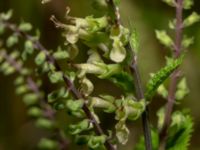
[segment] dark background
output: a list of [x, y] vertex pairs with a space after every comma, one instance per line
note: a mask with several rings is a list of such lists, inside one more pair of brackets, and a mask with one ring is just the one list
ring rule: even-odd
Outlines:
[[[154, 72], [164, 65], [165, 61], [165, 56], [168, 50], [158, 43], [155, 37], [155, 29], [166, 29], [168, 25], [168, 20], [174, 18], [174, 8], [169, 7], [160, 0], [123, 0], [120, 8], [122, 16], [123, 24], [127, 25], [129, 19], [131, 20], [138, 31], [140, 40], [139, 64], [144, 85], [149, 78], [149, 73]], [[60, 35], [60, 33], [49, 20], [49, 17], [53, 14], [62, 20], [64, 20], [65, 10], [66, 6], [70, 6], [71, 10], [71, 15], [74, 16], [83, 17], [87, 15], [100, 15], [102, 14], [92, 9], [91, 4], [92, 0], [52, 0], [52, 2], [46, 5], [42, 5], [39, 0], [0, 0], [0, 11], [2, 12], [10, 9], [14, 9], [14, 17], [13, 21], [20, 22], [20, 20], [24, 20], [33, 24], [34, 28], [38, 28], [41, 32], [41, 42], [49, 49], [55, 49], [63, 40]], [[33, 149], [39, 138], [46, 133], [34, 127], [33, 122], [26, 116], [26, 108], [20, 99], [20, 97], [15, 96], [14, 89], [13, 80], [16, 76], [5, 77], [0, 73], [0, 150], [24, 150]], [[191, 142], [190, 150], [199, 150], [200, 146], [199, 142], [200, 136], [200, 101], [199, 97], [200, 89], [200, 23], [198, 23], [186, 30], [187, 34], [195, 37], [195, 44], [190, 48], [183, 65], [182, 68], [187, 78], [190, 90], [190, 94], [183, 100], [182, 104], [176, 107], [177, 109], [189, 108], [194, 119], [195, 124], [195, 128]], [[140, 123], [129, 123], [129, 127], [132, 129], [129, 141], [126, 147], [120, 148], [122, 150], [129, 150], [133, 149], [133, 145], [137, 140], [137, 138], [141, 131]], [[155, 110], [161, 105], [166, 102], [159, 97], [154, 100], [150, 107], [151, 117], [154, 125], [156, 122]], [[195, 0], [195, 5], [192, 9], [199, 13], [200, 13], [200, 0]], [[191, 11], [185, 11], [183, 16], [187, 16]], [[104, 88], [106, 85], [99, 84], [98, 88]], [[80, 148], [70, 148], [73, 149], [81, 149]]]

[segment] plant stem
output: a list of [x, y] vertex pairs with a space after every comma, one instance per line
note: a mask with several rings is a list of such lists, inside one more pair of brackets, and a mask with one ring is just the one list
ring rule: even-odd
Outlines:
[[[135, 58], [137, 58], [135, 54], [133, 54], [132, 58], [132, 62], [130, 66], [129, 67], [134, 77], [134, 83], [136, 87], [136, 95], [138, 100], [141, 100], [145, 98], [144, 96], [144, 92], [142, 88], [142, 85], [140, 75], [138, 68], [137, 59]], [[149, 121], [148, 112], [148, 108], [146, 105], [146, 108], [142, 115], [142, 121], [143, 129], [144, 133], [145, 141], [146, 150], [152, 150], [152, 144], [151, 133]], [[111, 7], [115, 15], [115, 24], [118, 28], [119, 27], [121, 23], [120, 18], [119, 8], [116, 6], [113, 0], [106, 0], [107, 4]], [[132, 52], [131, 48], [129, 43], [126, 47], [127, 51]]]
[[[130, 66], [129, 67], [133, 75], [134, 79], [134, 84], [136, 88], [136, 96], [138, 101], [144, 99], [145, 99], [144, 92], [142, 86], [140, 74], [139, 69], [138, 71], [137, 56], [135, 55], [133, 55], [132, 62]], [[142, 114], [142, 121], [144, 136], [145, 140], [145, 144], [146, 150], [152, 150], [152, 142], [150, 126], [149, 120], [148, 109], [148, 108], [147, 105], [145, 110]], [[130, 51], [132, 51], [130, 45], [131, 44], [128, 44], [127, 49]]]
[[[37, 84], [32, 78], [31, 76], [27, 76], [26, 78], [26, 82], [30, 90], [36, 94], [40, 100], [40, 105], [42, 109], [43, 107], [44, 112], [44, 116], [52, 120], [53, 122], [55, 119], [55, 112], [51, 107], [47, 105], [46, 101], [41, 94], [39, 88]], [[20, 64], [13, 58], [8, 54], [7, 53], [5, 50], [1, 50], [0, 55], [7, 61], [5, 62], [9, 63], [20, 75], [23, 69], [23, 66]], [[68, 142], [66, 140], [61, 134], [59, 130], [57, 128], [55, 131], [57, 137], [58, 137], [61, 150], [63, 150], [67, 149]]]
[[[172, 114], [175, 101], [175, 95], [177, 84], [177, 83], [179, 76], [179, 69], [175, 70], [171, 77], [170, 85], [169, 88], [168, 101], [166, 105], [166, 109], [163, 126], [159, 134], [160, 142], [159, 150], [165, 150], [167, 137], [167, 133], [171, 122], [171, 116]], [[183, 24], [182, 16], [183, 8], [183, 0], [177, 0], [176, 3], [176, 17], [175, 40], [175, 47], [173, 55], [174, 58], [178, 58], [180, 56], [181, 52], [181, 44], [182, 40]]]
[[[3, 24], [7, 25], [5, 26], [7, 27], [16, 33], [20, 36], [21, 36], [33, 42], [35, 49], [42, 51], [45, 53], [47, 61], [55, 66], [57, 72], [58, 71], [63, 73], [62, 77], [66, 85], [66, 89], [73, 94], [74, 98], [78, 100], [78, 99], [82, 99], [85, 101], [87, 101], [87, 99], [82, 95], [71, 81], [62, 71], [62, 70], [59, 65], [55, 58], [51, 55], [50, 55], [48, 50], [37, 40], [36, 40], [31, 36], [24, 32], [20, 30], [19, 29], [18, 27], [13, 24], [7, 22]], [[98, 123], [94, 116], [88, 107], [86, 103], [84, 103], [82, 108], [85, 113], [87, 117], [91, 122], [92, 123], [96, 134], [100, 136], [101, 135], [105, 135], [105, 134], [101, 127]], [[116, 150], [116, 148], [112, 145], [108, 139], [107, 139], [105, 143], [104, 144], [107, 150]]]

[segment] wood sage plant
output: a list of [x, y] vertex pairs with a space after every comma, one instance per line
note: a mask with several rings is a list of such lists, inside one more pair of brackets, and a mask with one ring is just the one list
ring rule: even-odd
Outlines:
[[[39, 34], [31, 35], [32, 25], [26, 22], [22, 22], [18, 25], [11, 22], [12, 11], [0, 14], [0, 71], [6, 75], [17, 74], [15, 81], [16, 93], [22, 97], [23, 101], [26, 105], [28, 115], [34, 118], [36, 126], [49, 131], [49, 136], [41, 138], [36, 148], [50, 150], [67, 150], [70, 139], [79, 145], [87, 145], [88, 149], [105, 150], [117, 150], [119, 144], [125, 145], [128, 141], [130, 132], [127, 126], [127, 120], [131, 121], [142, 120], [142, 124], [143, 134], [139, 140], [138, 144], [132, 146], [137, 150], [186, 150], [188, 146], [193, 128], [193, 123], [192, 118], [188, 112], [184, 110], [174, 110], [174, 106], [180, 103], [183, 98], [188, 94], [189, 90], [186, 83], [186, 79], [183, 74], [180, 68], [189, 47], [193, 42], [194, 38], [183, 35], [183, 29], [192, 25], [200, 20], [200, 16], [194, 12], [183, 20], [183, 9], [190, 9], [193, 4], [193, 0], [161, 0], [170, 6], [175, 8], [175, 18], [169, 22], [169, 28], [174, 31], [174, 39], [164, 30], [156, 30], [156, 36], [159, 42], [169, 49], [169, 54], [166, 58], [166, 65], [157, 72], [152, 74], [150, 79], [144, 89], [141, 80], [140, 73], [138, 67], [138, 38], [136, 30], [131, 26], [128, 28], [122, 25], [119, 10], [120, 0], [94, 0], [92, 6], [97, 10], [105, 12], [104, 16], [97, 18], [93, 16], [88, 16], [81, 18], [70, 16], [70, 8], [67, 7], [65, 16], [66, 22], [61, 22], [53, 15], [49, 18], [61, 32], [66, 42], [55, 50], [48, 50], [39, 41]], [[157, 93], [166, 100], [166, 105], [160, 108], [157, 113], [158, 119], [156, 128], [151, 123], [149, 117], [149, 106]], [[122, 95], [116, 96], [109, 92], [101, 93], [94, 92], [97, 87], [93, 82], [93, 77], [104, 82], [108, 82], [120, 89]], [[64, 110], [67, 115], [73, 116], [77, 120], [67, 125], [67, 133], [59, 124], [55, 114]], [[98, 111], [105, 113], [113, 114], [113, 128], [105, 129], [101, 126], [101, 121]], [[83, 46], [87, 48], [87, 59], [83, 62], [76, 59]], [[43, 80], [44, 76], [47, 79], [53, 90], [49, 92], [42, 90]], [[34, 65], [28, 68], [28, 62], [34, 58]], [[23, 51], [20, 51], [20, 44], [23, 43]], [[42, 3], [50, 2], [50, 0], [43, 0]], [[68, 134], [73, 135], [73, 138], [69, 139]]]

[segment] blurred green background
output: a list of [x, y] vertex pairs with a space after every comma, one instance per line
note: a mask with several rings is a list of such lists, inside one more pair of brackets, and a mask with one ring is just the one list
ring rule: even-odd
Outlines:
[[[138, 31], [140, 42], [139, 63], [143, 84], [149, 79], [149, 73], [154, 72], [164, 65], [165, 61], [165, 56], [168, 52], [168, 50], [158, 43], [155, 37], [155, 29], [166, 29], [168, 25], [168, 20], [174, 17], [174, 8], [169, 7], [160, 0], [122, 0], [122, 3], [120, 7], [123, 24], [127, 25], [129, 20], [131, 20]], [[52, 0], [52, 2], [46, 5], [42, 5], [40, 0], [0, 0], [0, 12], [6, 11], [10, 9], [14, 9], [14, 22], [18, 22], [22, 20], [32, 23], [35, 28], [38, 28], [41, 32], [41, 42], [49, 49], [54, 49], [63, 41], [60, 33], [49, 20], [49, 17], [53, 14], [62, 20], [64, 20], [65, 10], [66, 6], [70, 6], [72, 16], [85, 17], [83, 16], [90, 15], [99, 16], [102, 12], [96, 12], [91, 6], [92, 0]], [[13, 83], [14, 76], [9, 77], [5, 77], [0, 73], [0, 150], [31, 150], [35, 149], [35, 145], [40, 137], [46, 134], [45, 132], [36, 128], [33, 123], [26, 115], [26, 108], [20, 99], [20, 97], [15, 96], [15, 91]], [[182, 67], [187, 78], [190, 90], [190, 94], [184, 99], [182, 104], [175, 108], [189, 108], [194, 119], [195, 123], [195, 128], [191, 142], [190, 150], [200, 150], [200, 145], [199, 141], [200, 137], [200, 98], [199, 100], [200, 87], [200, 24], [198, 23], [186, 30], [187, 34], [195, 37], [195, 44], [190, 48], [186, 58]], [[132, 129], [129, 142], [126, 147], [120, 148], [120, 150], [132, 150], [134, 143], [138, 141], [138, 136], [141, 132], [140, 121], [137, 123], [129, 123], [129, 127]], [[151, 119], [153, 124], [156, 124], [156, 116], [155, 111], [160, 106], [166, 102], [159, 97], [157, 97], [150, 106]], [[200, 0], [195, 0], [195, 5], [192, 9], [200, 14]], [[185, 11], [184, 16], [186, 16], [192, 11]], [[106, 87], [98, 82], [99, 88]], [[81, 147], [71, 148], [68, 149], [80, 149]], [[113, 93], [116, 91], [113, 88]]]

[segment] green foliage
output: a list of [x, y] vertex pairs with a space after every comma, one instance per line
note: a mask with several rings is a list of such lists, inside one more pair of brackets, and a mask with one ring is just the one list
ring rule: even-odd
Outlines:
[[200, 21], [200, 15], [195, 12], [194, 12], [184, 20], [183, 25], [184, 27], [188, 27], [194, 24], [195, 23]]
[[54, 150], [58, 149], [58, 143], [54, 140], [49, 139], [45, 138], [42, 138], [38, 144], [39, 149], [44, 150]]
[[79, 134], [80, 133], [91, 128], [92, 126], [92, 125], [88, 119], [86, 119], [82, 121], [77, 124], [70, 125], [69, 128], [69, 132], [73, 135]]
[[146, 87], [147, 87], [145, 95], [146, 99], [150, 99], [155, 93], [158, 87], [172, 74], [175, 69], [177, 69], [177, 67], [179, 67], [183, 60], [183, 56], [180, 57], [180, 58], [173, 60], [170, 61], [166, 66], [161, 69], [155, 74], [153, 76], [149, 81], [150, 82], [148, 82]]
[[54, 125], [54, 123], [50, 120], [46, 118], [38, 118], [36, 121], [36, 125], [37, 127], [50, 130], [51, 129], [53, 129]]
[[19, 30], [23, 31], [24, 32], [30, 31], [32, 29], [32, 25], [29, 23], [22, 22], [19, 26]]
[[7, 47], [11, 47], [18, 43], [18, 36], [16, 35], [11, 35], [7, 40], [6, 45], [7, 43]]
[[166, 31], [162, 30], [163, 31], [156, 30], [156, 35], [157, 39], [161, 42], [160, 43], [167, 47], [171, 48], [174, 44], [173, 41], [169, 36], [170, 35], [167, 35]]
[[46, 60], [46, 56], [45, 52], [41, 51], [40, 54], [39, 52], [35, 59], [35, 63], [38, 65], [40, 65], [44, 64], [45, 60]]
[[[158, 131], [154, 129], [155, 130], [151, 130], [152, 142], [153, 150], [158, 150], [159, 140]], [[140, 139], [136, 146], [135, 146], [134, 150], [145, 150], [145, 148], [144, 137], [142, 137], [144, 136], [140, 137]]]
[[188, 147], [191, 136], [191, 134], [193, 131], [193, 122], [191, 116], [184, 112], [176, 111], [178, 112], [174, 112], [172, 116], [172, 122], [170, 127], [169, 136], [166, 147], [167, 147], [167, 150], [176, 150], [178, 149], [185, 150], [189, 149], [186, 147]]
[[131, 49], [135, 51], [133, 52], [136, 53], [138, 52], [139, 44], [138, 34], [136, 30], [136, 28], [135, 30], [132, 26], [133, 29], [131, 29], [130, 41]]
[[[130, 73], [130, 62], [136, 61], [139, 46], [139, 42], [137, 33], [133, 26], [129, 29], [119, 24], [117, 20], [119, 16], [118, 7], [120, 0], [109, 1], [101, 0], [94, 0], [93, 4], [95, 8], [106, 13], [100, 17], [88, 16], [83, 18], [73, 17], [69, 15], [70, 10], [67, 7], [66, 16], [66, 23], [59, 22], [53, 15], [51, 18], [55, 26], [62, 29], [65, 40], [65, 47], [58, 46], [57, 50], [48, 51], [39, 41], [39, 32], [34, 37], [28, 34], [32, 29], [32, 25], [23, 21], [18, 25], [8, 22], [12, 15], [12, 11], [0, 14], [0, 35], [4, 34], [8, 30], [14, 32], [9, 35], [4, 44], [4, 38], [0, 43], [0, 47], [11, 49], [18, 47], [21, 39], [25, 38], [23, 51], [20, 55], [19, 50], [8, 53], [4, 49], [0, 51], [0, 71], [7, 75], [15, 73], [19, 73], [19, 77], [15, 80], [16, 93], [22, 96], [24, 102], [28, 108], [28, 115], [34, 118], [36, 126], [49, 131], [52, 138], [42, 138], [38, 146], [41, 149], [54, 150], [60, 148], [65, 140], [65, 134], [60, 126], [60, 121], [56, 118], [56, 114], [71, 115], [78, 122], [72, 125], [69, 120], [68, 132], [75, 136], [75, 142], [78, 144], [87, 144], [88, 148], [98, 150], [107, 148], [107, 143], [117, 144], [126, 144], [129, 138], [130, 132], [127, 126], [127, 121], [135, 121], [140, 118], [156, 92], [167, 100], [168, 94], [164, 81], [180, 66], [183, 60], [183, 55], [174, 60], [172, 57], [168, 58], [166, 66], [160, 69], [157, 73], [153, 74], [146, 87], [145, 98], [138, 99], [138, 95], [143, 95], [143, 93], [138, 93], [140, 87], [138, 79], [134, 79], [131, 71]], [[190, 116], [184, 112], [177, 111], [173, 113], [168, 135], [166, 149], [171, 150], [177, 149], [186, 150], [189, 142], [193, 126], [192, 120]], [[92, 82], [95, 77], [102, 82], [110, 81], [121, 90], [120, 95], [115, 97], [107, 91], [102, 94], [96, 89], [98, 85]], [[163, 45], [169, 48], [173, 54], [177, 47], [175, 40], [172, 39], [165, 30], [156, 30], [156, 37]], [[178, 82], [175, 93], [175, 97], [178, 103], [188, 94], [189, 90], [187, 86], [185, 76]], [[104, 132], [101, 127], [102, 121], [98, 114], [102, 112], [113, 114], [113, 123], [115, 128]], [[183, 21], [181, 28], [190, 26], [199, 21], [200, 17], [194, 12]], [[160, 144], [158, 130], [151, 130], [152, 134], [153, 150], [157, 150]], [[165, 114], [164, 108], [157, 112], [158, 118], [158, 123], [157, 125], [160, 130], [163, 126]], [[188, 48], [193, 42], [193, 38], [184, 35], [181, 44], [184, 49]], [[46, 90], [40, 89], [43, 77], [49, 79], [51, 90]], [[87, 56], [86, 60], [76, 62], [83, 46], [87, 51]], [[28, 55], [35, 59], [36, 69], [31, 69], [24, 67], [33, 59], [28, 59]], [[193, 3], [193, 0], [183, 0], [183, 9], [190, 9]], [[141, 150], [145, 149], [145, 142], [142, 136], [135, 150]], [[169, 5], [178, 8], [177, 1], [173, 0], [162, 0]], [[171, 29], [176, 30], [176, 18], [168, 24]], [[46, 3], [51, 0], [43, 0], [42, 3]], [[135, 70], [136, 76], [140, 76]], [[64, 65], [60, 66], [63, 61]], [[134, 96], [137, 95], [137, 100]], [[61, 113], [65, 111], [68, 113]]]

